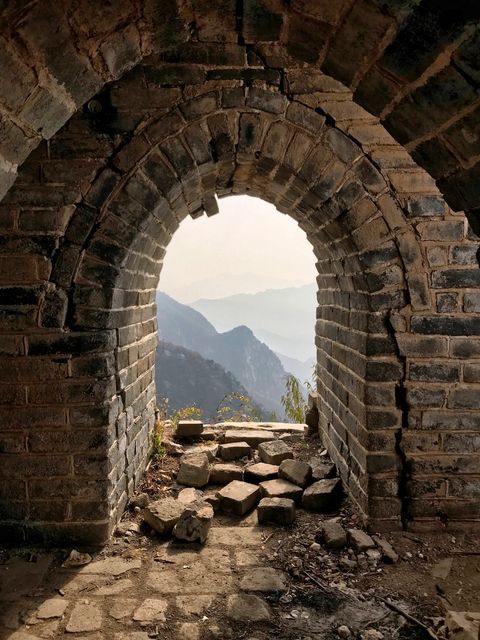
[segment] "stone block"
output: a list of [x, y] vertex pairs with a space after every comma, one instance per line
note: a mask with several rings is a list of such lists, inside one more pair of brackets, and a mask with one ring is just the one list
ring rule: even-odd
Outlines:
[[284, 498], [291, 499], [298, 503], [300, 501], [302, 494], [302, 489], [296, 485], [283, 479], [275, 479], [273, 480], [264, 481], [259, 484], [263, 496], [269, 498]]
[[305, 509], [322, 512], [328, 512], [336, 509], [340, 504], [342, 493], [342, 484], [340, 479], [335, 478], [317, 481], [305, 490], [302, 497], [302, 504]]
[[180, 439], [187, 438], [196, 437], [200, 437], [204, 429], [202, 421], [192, 420], [180, 420], [177, 425], [175, 433], [175, 437]]
[[277, 465], [272, 465], [260, 462], [245, 468], [244, 473], [245, 482], [246, 481], [254, 484], [258, 484], [264, 481], [276, 479], [278, 478], [278, 474], [279, 468]]
[[240, 589], [244, 591], [250, 591], [266, 593], [279, 593], [287, 591], [287, 577], [285, 573], [276, 569], [268, 567], [256, 567], [247, 571], [240, 582]]
[[279, 470], [279, 477], [291, 482], [303, 488], [308, 485], [312, 477], [312, 469], [310, 465], [302, 461], [290, 459], [285, 459], [280, 463]]
[[143, 509], [142, 514], [144, 519], [150, 527], [162, 535], [169, 535], [180, 518], [185, 508], [185, 504], [172, 498], [165, 498], [151, 503]]
[[315, 458], [310, 459], [309, 463], [312, 469], [312, 479], [316, 481], [333, 478], [336, 476], [336, 467], [334, 463], [328, 462], [324, 459], [317, 457], [313, 457]]
[[218, 445], [207, 445], [195, 447], [185, 450], [185, 456], [200, 454], [206, 454], [210, 462], [213, 462], [218, 452]]
[[226, 464], [216, 464], [211, 467], [210, 472], [210, 478], [209, 480], [210, 484], [227, 484], [235, 480], [243, 480], [244, 474], [242, 468], [232, 464], [224, 463]]
[[258, 506], [257, 511], [258, 520], [259, 524], [264, 524], [269, 523], [281, 525], [288, 525], [294, 523], [296, 512], [295, 504], [293, 500], [286, 498], [262, 498]]
[[264, 463], [275, 465], [279, 465], [284, 460], [294, 457], [292, 449], [284, 442], [280, 440], [273, 440], [275, 441], [260, 443], [258, 446], [258, 452], [261, 459]]
[[220, 500], [221, 508], [226, 511], [232, 512], [237, 515], [242, 515], [246, 513], [256, 506], [260, 498], [260, 490], [258, 486], [245, 482], [234, 480], [217, 493]]
[[181, 490], [178, 495], [177, 500], [183, 504], [189, 504], [203, 499], [203, 492], [197, 489], [193, 488], [186, 488]]
[[359, 529], [348, 529], [347, 532], [348, 541], [355, 551], [359, 552], [363, 552], [369, 549], [375, 548], [375, 543], [371, 537], [366, 533]]
[[193, 455], [185, 456], [182, 460], [177, 477], [178, 484], [195, 487], [202, 487], [209, 483], [209, 461], [206, 453]]
[[274, 440], [276, 438], [275, 434], [265, 429], [252, 430], [230, 429], [225, 432], [224, 443], [232, 443], [245, 442], [255, 449], [259, 444]]
[[251, 448], [249, 444], [245, 442], [234, 442], [230, 443], [224, 444], [219, 447], [219, 457], [226, 462], [238, 459], [244, 457], [250, 457], [251, 453]]
[[199, 542], [203, 545], [207, 539], [214, 513], [212, 505], [203, 501], [191, 502], [184, 510], [180, 518], [175, 525], [172, 532], [173, 536], [177, 539], [190, 542]]
[[335, 519], [322, 522], [319, 530], [320, 538], [328, 548], [337, 550], [345, 547], [347, 543], [347, 535], [340, 522]]

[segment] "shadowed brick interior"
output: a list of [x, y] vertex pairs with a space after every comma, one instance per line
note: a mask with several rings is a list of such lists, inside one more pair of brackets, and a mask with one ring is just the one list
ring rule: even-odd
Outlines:
[[[239, 16], [237, 3], [194, 2], [177, 5], [147, 1], [94, 9], [86, 0], [65, 11], [61, 4], [21, 3], [7, 17], [13, 33], [1, 43], [13, 63], [0, 71], [0, 182], [6, 195], [0, 205], [0, 536], [20, 542], [103, 542], [142, 476], [149, 455], [154, 417], [155, 291], [168, 242], [184, 217], [218, 213], [217, 198], [240, 193], [262, 198], [294, 218], [307, 235], [317, 258], [318, 303], [316, 329], [319, 430], [360, 513], [374, 528], [432, 528], [443, 522], [454, 528], [474, 528], [480, 520], [480, 276], [477, 239], [462, 208], [474, 222], [479, 197], [475, 118], [477, 61], [472, 52], [476, 17], [468, 2], [458, 4], [455, 20], [427, 2], [382, 3], [322, 2], [245, 2]], [[54, 18], [62, 27], [50, 34]]]

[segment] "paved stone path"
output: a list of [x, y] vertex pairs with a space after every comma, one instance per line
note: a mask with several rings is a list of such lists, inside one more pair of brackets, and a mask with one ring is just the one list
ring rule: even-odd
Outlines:
[[[60, 567], [52, 554], [40, 554], [33, 563], [17, 556], [0, 567], [0, 637], [12, 640], [29, 640], [71, 637], [83, 640], [146, 640], [153, 637], [184, 640], [228, 637], [228, 621], [265, 620], [270, 616], [269, 606], [262, 595], [284, 592], [287, 586], [286, 574], [267, 566], [262, 557], [262, 548], [272, 529], [255, 526], [213, 526], [204, 548], [194, 544], [150, 543], [146, 549], [135, 547], [123, 551], [123, 555], [138, 555], [138, 557], [100, 556], [89, 564], [74, 570]], [[111, 544], [107, 553], [116, 547]]]

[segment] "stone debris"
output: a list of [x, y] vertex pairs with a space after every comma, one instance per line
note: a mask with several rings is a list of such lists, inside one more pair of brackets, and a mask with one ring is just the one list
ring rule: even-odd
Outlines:
[[39, 619], [45, 619], [60, 618], [64, 615], [65, 611], [68, 606], [69, 602], [62, 598], [50, 598], [41, 604], [36, 613], [36, 617]]
[[239, 459], [245, 457], [250, 457], [252, 452], [250, 445], [246, 442], [233, 442], [220, 445], [218, 453], [219, 457], [226, 462]]
[[142, 509], [146, 507], [149, 503], [150, 502], [150, 498], [148, 494], [146, 493], [139, 493], [131, 498], [130, 503], [131, 507], [133, 508], [138, 507]]
[[258, 484], [261, 482], [278, 478], [278, 474], [279, 468], [277, 465], [272, 465], [261, 462], [249, 466], [244, 469], [244, 477], [245, 481], [250, 482], [254, 484]]
[[318, 481], [308, 487], [304, 492], [302, 498], [302, 504], [305, 509], [321, 512], [327, 512], [335, 510], [339, 506], [342, 495], [342, 484], [339, 478]]
[[190, 622], [186, 622], [179, 625], [178, 632], [176, 636], [176, 640], [200, 640], [200, 630], [198, 624]]
[[192, 487], [190, 487], [181, 490], [178, 495], [177, 498], [178, 501], [184, 504], [189, 504], [197, 501], [202, 500], [204, 495], [202, 491], [199, 490]]
[[319, 530], [320, 538], [328, 548], [336, 550], [344, 548], [347, 544], [347, 535], [344, 529], [338, 520], [332, 519], [321, 523]]
[[135, 609], [132, 619], [137, 622], [144, 624], [159, 622], [166, 622], [166, 616], [165, 616], [168, 606], [168, 602], [164, 600], [153, 598], [149, 598], [144, 600], [139, 607]]
[[379, 549], [381, 553], [382, 560], [386, 563], [394, 564], [394, 563], [398, 562], [399, 557], [395, 550], [389, 542], [383, 538], [379, 536], [371, 536]]
[[316, 482], [323, 479], [328, 479], [333, 478], [337, 475], [336, 472], [336, 468], [335, 464], [327, 462], [322, 458], [314, 457], [309, 462], [312, 469], [312, 480]]
[[180, 518], [175, 525], [172, 532], [173, 536], [177, 539], [192, 542], [198, 542], [204, 544], [208, 536], [214, 512], [212, 505], [204, 501], [199, 501], [187, 505]]
[[219, 445], [215, 444], [210, 444], [201, 446], [189, 448], [186, 450], [184, 455], [187, 456], [201, 454], [206, 454], [210, 462], [214, 461], [218, 453]]
[[287, 590], [287, 578], [285, 573], [276, 569], [268, 567], [256, 567], [246, 572], [240, 582], [240, 588], [245, 591], [250, 591], [267, 593], [284, 592]]
[[234, 464], [224, 463], [226, 464], [215, 464], [210, 469], [210, 483], [213, 484], [223, 485], [231, 482], [234, 480], [243, 480], [244, 476], [244, 473], [241, 467], [239, 467]]
[[351, 638], [352, 634], [348, 626], [344, 625], [340, 625], [337, 630], [337, 634], [339, 638], [346, 639]]
[[71, 568], [80, 567], [89, 564], [92, 560], [91, 554], [78, 552], [77, 550], [72, 550], [69, 555], [67, 559], [63, 562], [62, 567], [67, 568]]
[[372, 538], [368, 534], [363, 531], [359, 529], [348, 529], [347, 532], [348, 543], [352, 546], [355, 551], [360, 552], [364, 552], [370, 549], [374, 549], [376, 545]]
[[238, 622], [258, 622], [270, 620], [270, 610], [264, 601], [258, 596], [246, 594], [236, 594], [228, 597], [227, 604], [227, 616], [231, 619]]
[[244, 442], [253, 448], [257, 448], [259, 444], [266, 442], [275, 440], [276, 436], [275, 434], [266, 430], [253, 429], [251, 430], [229, 430], [225, 432], [224, 439], [224, 443], [233, 443]]
[[268, 442], [260, 443], [258, 446], [258, 452], [261, 460], [265, 463], [275, 465], [279, 465], [283, 460], [294, 457], [293, 451], [286, 443], [281, 440], [274, 440]]
[[260, 490], [258, 486], [245, 482], [234, 480], [218, 492], [219, 497], [222, 510], [233, 513], [237, 515], [243, 515], [255, 507], [260, 498]]
[[163, 438], [162, 442], [162, 446], [163, 446], [167, 454], [176, 456], [180, 456], [184, 454], [185, 450], [183, 446], [179, 444], [168, 438]]
[[275, 480], [264, 481], [259, 484], [263, 497], [274, 498], [286, 498], [294, 500], [296, 502], [300, 502], [302, 495], [302, 489], [296, 485], [283, 479], [273, 479]]
[[209, 463], [208, 456], [204, 453], [201, 454], [189, 455], [183, 457], [181, 461], [179, 470], [177, 476], [177, 483], [183, 485], [193, 487], [202, 487], [208, 484], [209, 478]]
[[180, 518], [185, 508], [185, 504], [174, 499], [167, 497], [152, 503], [141, 512], [144, 519], [149, 525], [153, 529], [158, 533], [162, 535], [167, 535], [171, 533], [174, 527]]
[[294, 523], [296, 512], [295, 504], [293, 500], [286, 498], [262, 498], [257, 508], [257, 515], [259, 524], [265, 524], [269, 523], [281, 525], [288, 525]]
[[175, 437], [179, 439], [185, 439], [194, 437], [198, 437], [202, 434], [204, 427], [202, 421], [192, 420], [179, 420], [175, 432]]
[[480, 612], [466, 612], [447, 610], [445, 620], [445, 624], [449, 634], [448, 636], [449, 640], [478, 640], [480, 637]]
[[292, 459], [285, 459], [280, 463], [279, 470], [279, 477], [291, 482], [303, 488], [308, 485], [312, 477], [312, 470], [310, 465], [304, 462]]
[[138, 523], [129, 521], [123, 521], [118, 524], [115, 530], [114, 535], [118, 537], [125, 536], [130, 536], [136, 533], [140, 533], [140, 527]]
[[102, 616], [99, 606], [86, 602], [78, 602], [74, 607], [66, 627], [66, 631], [69, 633], [75, 633], [96, 631], [101, 629], [102, 623]]
[[212, 507], [214, 511], [214, 513], [218, 513], [221, 509], [221, 507], [220, 498], [215, 494], [209, 494], [203, 497], [205, 502], [209, 503]]
[[384, 639], [384, 635], [379, 631], [374, 629], [369, 629], [361, 633], [361, 640], [382, 640]]

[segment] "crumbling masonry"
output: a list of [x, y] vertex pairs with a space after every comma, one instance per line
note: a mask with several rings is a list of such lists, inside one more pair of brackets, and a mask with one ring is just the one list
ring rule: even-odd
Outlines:
[[480, 10], [476, 2], [344, 0], [121, 0], [117, 2], [21, 0], [3, 3], [0, 12], [0, 345], [0, 540], [4, 543], [100, 543], [106, 540], [140, 478], [148, 460], [154, 416], [155, 290], [167, 245], [182, 219], [217, 213], [217, 197], [240, 193], [260, 197], [295, 219], [308, 236], [318, 260], [317, 369], [320, 432], [359, 511], [374, 528], [474, 528], [480, 523], [480, 276], [477, 234], [480, 199]]

